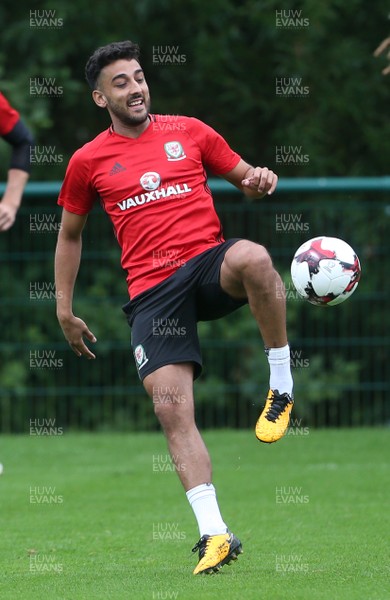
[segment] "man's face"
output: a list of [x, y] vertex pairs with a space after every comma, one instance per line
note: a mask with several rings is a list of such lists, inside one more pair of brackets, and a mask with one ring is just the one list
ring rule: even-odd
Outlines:
[[145, 80], [143, 71], [139, 63], [135, 59], [129, 60], [121, 59], [103, 68], [99, 76], [97, 88], [94, 92], [94, 99], [97, 104], [108, 109], [113, 120], [117, 119], [124, 125], [129, 127], [140, 125], [147, 120], [150, 109], [150, 99], [149, 90]]

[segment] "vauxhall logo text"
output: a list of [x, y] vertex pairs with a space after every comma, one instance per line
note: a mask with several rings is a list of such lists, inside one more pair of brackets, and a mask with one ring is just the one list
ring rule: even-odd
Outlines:
[[160, 188], [160, 189], [147, 192], [129, 198], [117, 203], [117, 204], [122, 211], [129, 209], [136, 206], [140, 205], [163, 198], [167, 198], [172, 196], [185, 194], [193, 190], [185, 183], [182, 185], [178, 184]]

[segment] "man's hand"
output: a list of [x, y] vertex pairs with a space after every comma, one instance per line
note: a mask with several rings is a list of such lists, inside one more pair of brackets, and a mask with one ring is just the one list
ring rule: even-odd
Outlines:
[[253, 167], [242, 159], [241, 159], [237, 165], [229, 172], [223, 175], [225, 179], [237, 187], [246, 197], [254, 199], [263, 197], [263, 196], [272, 194], [277, 186], [278, 178], [274, 172], [265, 167]]
[[95, 336], [89, 329], [84, 321], [73, 315], [65, 318], [58, 317], [59, 322], [65, 337], [76, 355], [80, 357], [82, 355], [89, 359], [95, 359], [96, 357], [89, 349], [84, 342], [84, 337], [94, 343], [97, 341]]
[[278, 180], [277, 174], [267, 168], [256, 167], [252, 169], [252, 173], [247, 173], [245, 178], [241, 182], [242, 187], [243, 185], [244, 191], [248, 190], [250, 196], [253, 191], [258, 198], [274, 193]]
[[0, 201], [0, 231], [6, 231], [11, 228], [15, 221], [16, 215], [18, 210], [16, 206], [9, 204], [5, 201]]
[[12, 168], [8, 170], [7, 183], [3, 197], [0, 203], [0, 231], [6, 231], [11, 228], [15, 221], [16, 215], [22, 200], [23, 192], [29, 176], [28, 173], [20, 169]]

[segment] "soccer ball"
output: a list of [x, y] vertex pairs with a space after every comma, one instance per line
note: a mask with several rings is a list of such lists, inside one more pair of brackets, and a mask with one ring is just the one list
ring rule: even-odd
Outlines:
[[331, 237], [320, 236], [307, 241], [299, 247], [294, 256], [291, 266], [291, 274], [293, 283], [299, 295], [314, 305], [329, 306], [340, 304], [350, 297], [357, 287], [361, 273], [360, 262], [354, 250], [343, 240]]

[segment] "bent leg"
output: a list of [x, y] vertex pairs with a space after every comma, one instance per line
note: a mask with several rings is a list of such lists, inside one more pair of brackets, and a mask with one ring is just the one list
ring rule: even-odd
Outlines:
[[228, 249], [221, 267], [220, 283], [223, 290], [235, 299], [247, 298], [252, 313], [259, 327], [266, 348], [281, 348], [287, 344], [285, 294], [284, 285], [280, 276], [274, 268], [270, 256], [264, 247], [255, 243], [245, 240], [240, 240]]
[[193, 389], [193, 363], [180, 363], [163, 366], [147, 376], [143, 381], [145, 389], [153, 401], [155, 413], [164, 431], [172, 459], [183, 486], [186, 491], [204, 483], [210, 483], [212, 475], [210, 458], [205, 445], [195, 423]]
[[256, 436], [261, 442], [271, 443], [276, 441], [282, 437], [287, 429], [293, 402], [292, 395], [293, 383], [290, 362], [290, 351], [287, 340], [286, 325], [286, 310], [284, 285], [279, 275], [274, 268], [270, 256], [264, 247], [245, 240], [240, 240], [227, 251], [221, 267], [221, 287], [232, 296], [236, 298], [247, 297], [252, 312], [257, 322], [265, 344], [270, 368], [270, 389], [265, 406], [256, 424]]

